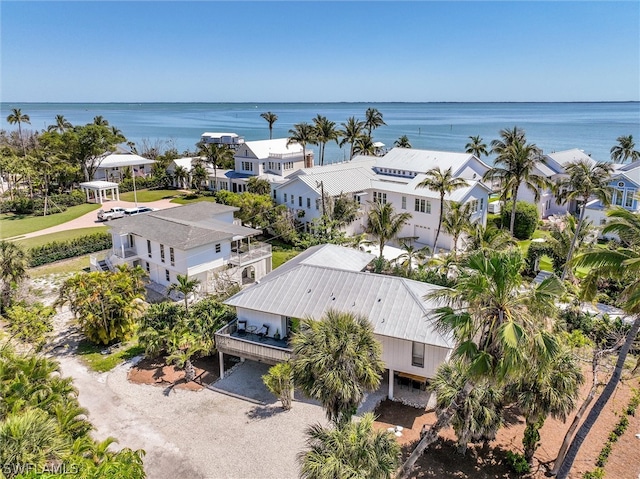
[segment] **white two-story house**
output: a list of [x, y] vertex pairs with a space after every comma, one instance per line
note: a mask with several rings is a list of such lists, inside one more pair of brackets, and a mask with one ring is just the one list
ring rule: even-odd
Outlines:
[[400, 277], [374, 274], [362, 271], [375, 256], [356, 250], [333, 245], [322, 245], [310, 248], [249, 287], [224, 302], [236, 308], [237, 319], [216, 332], [216, 344], [220, 355], [221, 377], [224, 376], [224, 353], [269, 364], [290, 360], [292, 352], [288, 339], [299, 325], [299, 319], [306, 318], [320, 320], [330, 310], [363, 315], [371, 322], [376, 339], [382, 344], [382, 358], [389, 373], [389, 397], [394, 399], [394, 376], [403, 377], [425, 382], [436, 374], [438, 366], [449, 359], [454, 345], [453, 338], [437, 330], [434, 323], [434, 311], [439, 305], [424, 296], [441, 287]]
[[150, 280], [165, 287], [175, 282], [178, 273], [200, 280], [203, 292], [213, 292], [221, 274], [238, 284], [257, 281], [271, 271], [271, 246], [250, 240], [261, 231], [241, 226], [232, 215], [239, 208], [207, 202], [198, 202], [192, 204], [114, 220], [109, 224], [114, 246], [107, 260], [111, 266], [126, 264], [132, 266], [139, 265], [148, 273]]

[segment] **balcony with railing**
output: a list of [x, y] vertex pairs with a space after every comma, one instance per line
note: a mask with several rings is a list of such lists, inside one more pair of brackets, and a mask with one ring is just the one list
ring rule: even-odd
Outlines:
[[232, 248], [231, 255], [229, 261], [229, 263], [233, 265], [242, 266], [250, 264], [272, 256], [272, 248], [270, 244], [258, 242], [253, 242], [248, 244], [241, 244], [238, 248], [238, 246]]
[[285, 362], [291, 358], [292, 350], [289, 345], [287, 340], [281, 339], [276, 339], [272, 337], [262, 336], [250, 331], [239, 332], [237, 326], [237, 319], [230, 323], [215, 333], [215, 341], [217, 350], [222, 353], [262, 362], [269, 364], [276, 364], [280, 362]]
[[279, 159], [290, 159], [299, 157], [301, 158], [302, 157], [301, 152], [296, 152], [278, 153], [270, 152], [268, 157], [270, 158]]
[[123, 248], [113, 247], [112, 251], [115, 256], [121, 259], [126, 259], [124, 260], [137, 256], [137, 252], [135, 248]]

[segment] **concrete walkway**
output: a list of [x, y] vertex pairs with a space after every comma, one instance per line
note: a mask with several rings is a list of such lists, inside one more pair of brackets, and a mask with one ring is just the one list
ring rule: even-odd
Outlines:
[[[77, 218], [62, 224], [16, 237], [8, 238], [9, 240], [18, 238], [23, 239], [45, 235], [58, 232], [97, 226], [106, 226], [110, 222], [101, 222], [97, 220], [97, 209]], [[160, 210], [180, 206], [179, 204], [171, 203], [169, 199], [163, 199], [153, 202], [145, 203], [144, 206], [148, 206]], [[117, 201], [110, 201], [103, 204], [103, 209], [109, 209], [116, 207], [130, 208], [135, 207], [135, 202]]]

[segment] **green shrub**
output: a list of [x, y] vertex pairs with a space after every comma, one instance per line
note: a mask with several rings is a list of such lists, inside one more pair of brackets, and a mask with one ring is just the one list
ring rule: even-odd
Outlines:
[[65, 241], [56, 241], [40, 246], [29, 249], [29, 266], [34, 267], [68, 258], [70, 258], [107, 249], [112, 247], [112, 238], [110, 234], [106, 232], [101, 232]]
[[[5, 213], [12, 212], [18, 214], [25, 214], [42, 215], [44, 211], [44, 197], [29, 198], [24, 196], [19, 196], [11, 200], [3, 200], [0, 204], [0, 213]], [[71, 193], [55, 194], [49, 196], [48, 207], [48, 213], [55, 213], [65, 211], [68, 207], [83, 204], [87, 201], [85, 195], [81, 190], [73, 190]]]
[[608, 441], [607, 441], [603, 447], [596, 461], [596, 465], [599, 467], [604, 467], [607, 462], [612, 449], [612, 443]]
[[582, 477], [584, 478], [582, 479], [600, 479], [604, 478], [605, 474], [604, 473], [604, 469], [598, 467], [593, 471], [589, 471], [584, 473]]
[[[517, 201], [516, 206], [516, 211], [514, 229], [514, 235], [517, 239], [522, 240], [531, 239], [537, 227], [539, 219], [539, 213], [537, 208], [535, 205], [522, 201]], [[512, 202], [507, 202], [504, 207], [501, 213], [502, 223], [505, 228], [509, 228], [511, 216]]]
[[520, 454], [511, 451], [507, 451], [506, 456], [506, 461], [509, 466], [516, 474], [521, 475], [530, 472], [530, 466], [524, 456]]

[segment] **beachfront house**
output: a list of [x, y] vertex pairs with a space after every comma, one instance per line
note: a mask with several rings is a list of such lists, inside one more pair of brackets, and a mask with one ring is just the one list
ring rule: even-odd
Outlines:
[[454, 345], [453, 338], [436, 330], [433, 320], [434, 310], [437, 306], [433, 301], [425, 299], [425, 295], [441, 287], [400, 277], [362, 272], [375, 256], [354, 249], [331, 245], [320, 245], [307, 250], [224, 302], [236, 308], [237, 319], [216, 332], [216, 345], [220, 355], [221, 377], [224, 377], [224, 354], [271, 364], [286, 361], [293, 355], [287, 340], [299, 325], [299, 319], [306, 318], [319, 320], [331, 309], [366, 316], [372, 324], [376, 339], [382, 343], [382, 357], [389, 374], [389, 397], [394, 398], [394, 378], [416, 381], [423, 384], [435, 375], [438, 366], [449, 359]]
[[145, 177], [150, 175], [152, 167], [155, 161], [140, 156], [136, 154], [125, 152], [115, 152], [117, 153], [106, 154], [97, 160], [95, 172], [93, 176], [93, 180], [112, 182], [118, 183], [127, 176]]
[[109, 223], [114, 246], [103, 264], [111, 268], [121, 264], [140, 266], [147, 272], [151, 281], [165, 287], [176, 282], [177, 274], [200, 280], [202, 292], [213, 292], [221, 279], [243, 284], [257, 281], [271, 271], [271, 246], [250, 239], [261, 231], [242, 226], [232, 216], [239, 208], [208, 202], [198, 202], [192, 204], [114, 220]]
[[[363, 233], [366, 223], [366, 214], [371, 202], [391, 203], [397, 212], [409, 212], [413, 217], [405, 224], [399, 238], [410, 238], [419, 245], [433, 246], [440, 209], [440, 193], [417, 186], [426, 178], [425, 173], [433, 168], [440, 167], [442, 172], [451, 167], [454, 176], [465, 179], [468, 185], [445, 197], [445, 206], [454, 202], [472, 205], [472, 221], [486, 224], [487, 206], [491, 191], [481, 180], [489, 167], [472, 154], [412, 149], [394, 148], [382, 157], [358, 156], [347, 162], [302, 169], [289, 176], [287, 181], [274, 187], [274, 198], [278, 203], [287, 205], [297, 219], [309, 228], [314, 220], [321, 217], [323, 207], [322, 194], [334, 197], [345, 193], [361, 204], [361, 216], [345, 229], [349, 234]], [[453, 238], [441, 231], [437, 247], [449, 251], [453, 246]]]

